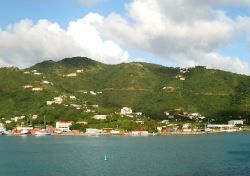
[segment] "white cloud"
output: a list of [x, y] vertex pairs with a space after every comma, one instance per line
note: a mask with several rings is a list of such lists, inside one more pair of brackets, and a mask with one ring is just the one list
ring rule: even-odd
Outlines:
[[[235, 21], [227, 16], [223, 11], [212, 8], [212, 5], [217, 4], [217, 1], [210, 0], [208, 1], [186, 0], [170, 0], [166, 1], [158, 0], [134, 0], [126, 6], [128, 17], [126, 18], [114, 13], [109, 15], [104, 21], [104, 26], [106, 33], [106, 35], [122, 45], [145, 51], [166, 59], [179, 63], [180, 65], [184, 65], [184, 63], [191, 63], [197, 65], [201, 65], [205, 64], [210, 67], [223, 69], [241, 73], [248, 73], [247, 65], [238, 58], [233, 58], [219, 54], [218, 49], [227, 45], [231, 42], [235, 32]], [[234, 4], [238, 2], [231, 0], [229, 3]], [[220, 5], [227, 2], [220, 1]], [[250, 1], [241, 1], [241, 3], [246, 3]]]
[[103, 22], [103, 17], [97, 14], [90, 13], [83, 18], [76, 21], [70, 22], [67, 30], [62, 29], [57, 23], [53, 23], [46, 20], [40, 20], [34, 24], [30, 19], [22, 20], [14, 25], [10, 25], [5, 29], [0, 31], [0, 49], [1, 67], [5, 64], [15, 65], [25, 67], [46, 59], [53, 59], [55, 60], [67, 57], [80, 56], [84, 56], [92, 58], [105, 63], [119, 63], [128, 60], [128, 53], [124, 50], [112, 40], [104, 40], [97, 29], [101, 27]]

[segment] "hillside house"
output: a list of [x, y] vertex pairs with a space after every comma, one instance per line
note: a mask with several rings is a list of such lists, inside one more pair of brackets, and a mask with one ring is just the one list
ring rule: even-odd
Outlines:
[[69, 73], [71, 74], [67, 74], [66, 77], [76, 77], [78, 75], [75, 73]]
[[106, 120], [107, 119], [107, 115], [96, 115], [92, 117], [94, 118], [92, 119], [101, 120]]
[[76, 97], [74, 96], [70, 96], [68, 97], [72, 100], [76, 100]]
[[43, 91], [43, 88], [35, 87], [37, 88], [32, 88], [32, 91]]
[[90, 94], [93, 95], [97, 95], [94, 91], [90, 91]]
[[132, 108], [127, 107], [123, 107], [121, 110], [120, 115], [122, 115], [123, 116], [132, 114], [133, 112]]
[[32, 88], [33, 86], [29, 84], [27, 85], [22, 86], [26, 89], [28, 88]]

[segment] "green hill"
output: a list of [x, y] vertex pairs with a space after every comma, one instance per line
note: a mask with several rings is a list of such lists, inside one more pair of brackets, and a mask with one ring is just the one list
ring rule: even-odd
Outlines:
[[[30, 116], [35, 113], [41, 116], [46, 115], [51, 123], [56, 119], [76, 119], [82, 116], [87, 116], [83, 109], [76, 109], [71, 107], [70, 104], [77, 104], [89, 106], [97, 104], [100, 105], [96, 113], [105, 113], [114, 111], [118, 111], [121, 107], [127, 106], [132, 107], [135, 112], [142, 112], [154, 119], [165, 119], [165, 111], [172, 112], [176, 111], [189, 112], [198, 112], [204, 116], [222, 121], [235, 118], [249, 118], [250, 114], [250, 77], [219, 70], [207, 69], [201, 66], [187, 69], [172, 68], [141, 62], [124, 63], [116, 65], [108, 65], [86, 58], [77, 57], [73, 58], [67, 58], [57, 62], [51, 61], [42, 62], [24, 70], [16, 68], [0, 68], [0, 118], [9, 118], [22, 115]], [[64, 96], [63, 104], [48, 106], [46, 102], [58, 96]], [[71, 100], [67, 97], [71, 95], [76, 96], [77, 100]], [[42, 88], [42, 91], [32, 91], [32, 88]], [[98, 92], [100, 94], [92, 95], [89, 91]], [[31, 88], [24, 88], [25, 85], [33, 87]]]

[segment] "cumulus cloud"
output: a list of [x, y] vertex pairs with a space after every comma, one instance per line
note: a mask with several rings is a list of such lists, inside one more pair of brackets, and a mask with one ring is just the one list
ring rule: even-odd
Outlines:
[[[218, 49], [229, 44], [231, 41], [235, 31], [235, 21], [227, 16], [224, 11], [212, 8], [212, 4], [216, 4], [217, 1], [210, 0], [206, 1], [188, 0], [170, 0], [166, 1], [158, 0], [135, 0], [126, 5], [128, 17], [126, 18], [115, 13], [110, 14], [105, 20], [105, 27], [106, 35], [114, 39], [114, 40], [122, 45], [128, 45], [134, 49], [138, 49], [155, 54], [155, 55], [175, 62], [182, 66], [189, 65], [202, 65], [204, 64], [210, 67], [233, 71], [239, 73], [248, 73], [248, 68], [246, 64], [240, 61], [240, 59], [222, 55], [217, 52]], [[232, 0], [228, 3], [238, 3]], [[220, 1], [220, 5], [227, 2]], [[240, 1], [247, 3], [248, 1]]]
[[55, 60], [67, 57], [80, 56], [86, 56], [102, 62], [111, 64], [123, 62], [128, 59], [128, 53], [113, 41], [107, 39], [103, 39], [97, 29], [101, 27], [103, 22], [103, 17], [97, 14], [91, 13], [76, 21], [70, 22], [68, 28], [65, 30], [60, 27], [57, 23], [53, 23], [47, 20], [40, 20], [36, 23], [33, 23], [30, 19], [22, 20], [16, 24], [10, 25], [5, 29], [0, 31], [0, 66], [3, 66], [7, 64], [15, 65], [25, 67], [46, 59], [51, 59]]

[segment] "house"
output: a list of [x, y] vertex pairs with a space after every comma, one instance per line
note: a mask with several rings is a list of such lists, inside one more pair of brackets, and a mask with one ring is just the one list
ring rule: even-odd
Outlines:
[[54, 97], [53, 100], [54, 98], [54, 103], [57, 104], [61, 104], [63, 101], [62, 97]]
[[86, 121], [79, 121], [77, 122], [76, 123], [76, 124], [87, 125], [88, 125], [88, 122]]
[[76, 100], [76, 97], [74, 96], [70, 96], [68, 97], [72, 100]]
[[67, 74], [66, 77], [76, 77], [78, 75], [75, 73], [69, 73], [71, 74]]
[[29, 71], [25, 71], [24, 74], [30, 74], [30, 72]]
[[112, 128], [103, 128], [102, 131], [102, 133], [109, 133], [114, 129]]
[[97, 95], [94, 91], [90, 91], [90, 94], [95, 95]]
[[40, 88], [36, 87], [38, 88], [32, 88], [32, 91], [42, 91], [43, 89], [44, 88]]
[[107, 119], [107, 115], [96, 115], [92, 117], [94, 118], [92, 119], [101, 120], [106, 120]]
[[142, 130], [133, 130], [132, 132], [131, 130], [131, 135], [136, 136], [145, 136], [149, 135], [148, 131]]
[[38, 118], [38, 115], [33, 115], [32, 118], [34, 120]]
[[101, 92], [97, 92], [97, 94], [102, 94], [104, 92], [99, 91]]
[[93, 108], [98, 108], [100, 106], [98, 105], [92, 105]]
[[47, 101], [46, 103], [47, 105], [51, 105], [55, 102], [53, 101]]
[[89, 134], [99, 134], [103, 131], [102, 130], [91, 128], [86, 128], [86, 133]]
[[136, 112], [135, 114], [138, 116], [142, 116], [143, 113], [141, 112]]
[[129, 115], [133, 113], [132, 108], [127, 107], [123, 107], [121, 110], [120, 115], [123, 115], [121, 116], [125, 115]]
[[19, 126], [15, 128], [19, 131], [28, 131], [33, 129], [33, 127], [31, 126], [23, 126], [25, 127], [21, 126]]
[[27, 85], [22, 86], [26, 89], [28, 88], [32, 88], [33, 86], [29, 84]]
[[6, 119], [5, 124], [9, 124], [13, 122], [11, 120], [7, 120]]
[[120, 130], [112, 130], [111, 129], [110, 134], [114, 135], [118, 135], [121, 134]]
[[169, 122], [169, 120], [162, 120], [161, 123], [164, 124], [168, 124]]
[[143, 125], [144, 123], [144, 121], [142, 120], [137, 120], [135, 121], [138, 125], [139, 124]]
[[59, 121], [57, 122], [56, 123], [56, 129], [58, 129], [64, 132], [66, 132], [70, 131], [70, 126], [71, 126], [73, 122], [71, 121]]
[[34, 75], [41, 75], [41, 73], [37, 72], [35, 72]]
[[244, 123], [244, 121], [242, 120], [232, 120], [228, 121], [228, 124], [231, 125], [243, 125]]
[[45, 81], [44, 79], [43, 84], [49, 84], [50, 82], [46, 80]]
[[79, 70], [76, 70], [77, 73], [82, 73], [83, 71], [83, 69]]

